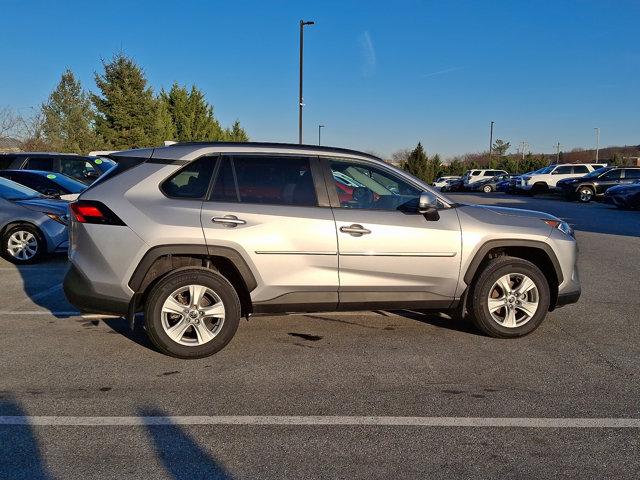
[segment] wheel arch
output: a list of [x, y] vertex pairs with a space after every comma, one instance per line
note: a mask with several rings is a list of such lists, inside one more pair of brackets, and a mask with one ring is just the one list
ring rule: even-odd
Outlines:
[[218, 272], [227, 278], [236, 290], [240, 299], [243, 316], [253, 312], [253, 307], [249, 293], [257, 287], [257, 282], [250, 268], [240, 253], [229, 247], [214, 247], [202, 245], [162, 245], [150, 249], [143, 257], [136, 268], [128, 284], [134, 292], [133, 309], [143, 304], [146, 297], [155, 284], [167, 275], [179, 269], [182, 270], [189, 267], [210, 269]]
[[478, 275], [483, 269], [484, 264], [491, 259], [499, 256], [506, 255], [527, 260], [535, 264], [543, 273], [548, 280], [551, 293], [551, 310], [555, 307], [558, 295], [558, 287], [563, 281], [562, 269], [553, 249], [548, 244], [538, 241], [517, 239], [509, 240], [505, 239], [488, 241], [479, 248], [471, 261], [463, 277], [465, 283], [470, 286]]

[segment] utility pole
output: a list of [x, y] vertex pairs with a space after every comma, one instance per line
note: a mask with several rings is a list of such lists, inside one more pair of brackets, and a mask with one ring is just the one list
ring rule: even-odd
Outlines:
[[299, 24], [300, 28], [300, 36], [299, 53], [300, 57], [299, 62], [299, 126], [299, 144], [303, 144], [303, 128], [302, 124], [303, 110], [304, 103], [303, 102], [303, 59], [304, 37], [304, 25], [312, 25], [316, 22], [312, 21], [306, 21], [300, 20]]
[[491, 122], [490, 129], [490, 133], [489, 152], [489, 160], [491, 160], [492, 156], [493, 131], [494, 123], [496, 122], [492, 121]]
[[596, 140], [596, 154], [595, 161], [598, 162], [599, 158], [599, 144], [600, 130], [597, 126], [594, 130], [595, 130]]
[[321, 143], [321, 129], [325, 127], [324, 125], [318, 125], [318, 144], [320, 147]]
[[560, 163], [559, 162], [560, 156], [559, 158], [560, 152], [560, 148], [561, 146], [559, 140], [555, 146], [556, 148], [556, 163]]

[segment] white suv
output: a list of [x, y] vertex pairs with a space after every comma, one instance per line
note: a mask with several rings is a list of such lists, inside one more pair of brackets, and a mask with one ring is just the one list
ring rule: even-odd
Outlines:
[[486, 180], [498, 175], [504, 175], [509, 173], [503, 170], [477, 169], [475, 170], [469, 170], [464, 174], [463, 179], [463, 183], [465, 187], [466, 187], [475, 183], [482, 180]]
[[589, 164], [557, 164], [551, 165], [537, 172], [530, 174], [521, 176], [516, 183], [516, 189], [532, 194], [541, 193], [551, 190], [555, 190], [558, 181], [568, 178], [574, 178], [581, 177], [597, 169], [607, 166], [606, 164], [587, 163]]

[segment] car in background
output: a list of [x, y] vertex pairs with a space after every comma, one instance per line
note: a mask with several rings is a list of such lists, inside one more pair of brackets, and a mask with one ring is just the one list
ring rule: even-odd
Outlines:
[[432, 184], [432, 186], [438, 189], [442, 189], [442, 187], [446, 185], [448, 180], [456, 180], [462, 178], [459, 176], [444, 176], [437, 178]]
[[635, 183], [611, 187], [605, 192], [604, 197], [605, 201], [613, 204], [622, 209], [640, 209], [640, 180], [637, 180]]
[[596, 170], [582, 177], [566, 179], [562, 180], [557, 183], [557, 188], [567, 199], [572, 200], [576, 199], [584, 203], [589, 203], [592, 199], [603, 197], [607, 190], [612, 187], [622, 184], [631, 184], [640, 179], [640, 167], [604, 167]]
[[479, 181], [488, 179], [498, 175], [505, 174], [509, 173], [503, 170], [477, 169], [472, 170], [468, 170], [462, 177], [465, 188], [469, 188], [470, 186]]
[[511, 175], [507, 174], [500, 174], [485, 180], [481, 180], [476, 182], [471, 185], [469, 189], [473, 191], [481, 191], [485, 193], [490, 193], [498, 190], [498, 184], [500, 183], [509, 182]]
[[63, 174], [36, 170], [0, 170], [0, 177], [6, 178], [20, 184], [35, 190], [44, 195], [50, 197], [55, 197], [70, 201], [77, 199], [78, 195], [87, 188], [87, 185], [75, 179]]
[[443, 186], [440, 189], [441, 192], [455, 192], [464, 191], [464, 183], [461, 177], [457, 179], [453, 179], [447, 180]]
[[[524, 176], [530, 176], [541, 172], [548, 167], [544, 167], [537, 170], [520, 174], [512, 175], [508, 181], [508, 185], [501, 187], [505, 188], [504, 192], [511, 193], [518, 193], [517, 186], [520, 182], [521, 178]], [[503, 190], [498, 190], [501, 191]]]
[[575, 178], [583, 176], [607, 165], [598, 163], [587, 163], [583, 164], [553, 164], [532, 174], [521, 176], [516, 184], [516, 188], [523, 193], [533, 194], [544, 193], [555, 189], [558, 181], [568, 178]]
[[68, 248], [68, 235], [67, 231], [68, 215], [68, 202], [63, 200], [46, 198], [36, 191], [5, 178], [0, 178], [0, 254], [9, 261], [16, 264], [24, 264], [35, 263], [48, 254], [58, 252], [66, 252]]
[[53, 153], [49, 152], [21, 152], [17, 153], [10, 153], [0, 154], [0, 169], [41, 170], [56, 173], [61, 173], [76, 179], [85, 184], [89, 185], [115, 165], [114, 161], [108, 158], [88, 156], [82, 156], [74, 154]]

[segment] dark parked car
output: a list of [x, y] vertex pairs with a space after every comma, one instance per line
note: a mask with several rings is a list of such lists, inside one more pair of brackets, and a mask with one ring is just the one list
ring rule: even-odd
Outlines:
[[439, 189], [443, 192], [455, 192], [464, 191], [464, 183], [461, 177], [460, 179], [456, 179], [446, 180], [446, 184]]
[[63, 174], [36, 170], [0, 170], [0, 177], [6, 178], [37, 191], [42, 194], [51, 197], [56, 197], [71, 201], [76, 199], [80, 193], [86, 189], [87, 185], [75, 179]]
[[485, 180], [481, 180], [469, 185], [470, 190], [477, 191], [481, 191], [485, 193], [490, 193], [498, 190], [498, 184], [506, 182], [508, 183], [512, 175], [506, 174], [500, 174]]
[[609, 188], [605, 193], [605, 201], [612, 203], [618, 207], [624, 209], [629, 208], [640, 209], [640, 180], [637, 180], [636, 183], [616, 186]]
[[0, 154], [0, 169], [39, 170], [57, 173], [61, 173], [76, 179], [87, 185], [92, 183], [103, 174], [116, 164], [113, 160], [101, 157], [83, 156], [72, 154], [51, 153], [39, 152], [21, 152], [19, 153], [10, 153]]
[[603, 167], [592, 172], [582, 177], [565, 179], [558, 181], [557, 187], [566, 198], [571, 200], [576, 199], [582, 202], [586, 203], [597, 197], [602, 197], [609, 188], [622, 184], [631, 184], [640, 178], [640, 167]]

